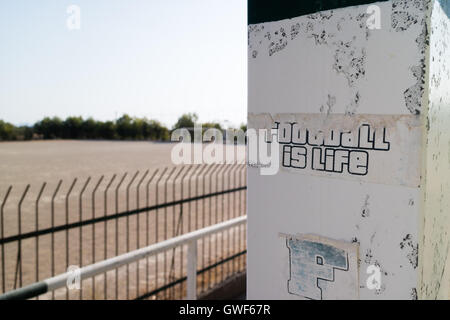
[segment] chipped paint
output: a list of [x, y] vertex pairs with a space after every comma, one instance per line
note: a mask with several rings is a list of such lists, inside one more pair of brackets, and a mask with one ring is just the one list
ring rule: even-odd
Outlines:
[[299, 16], [307, 15], [326, 10], [342, 8], [359, 5], [365, 5], [388, 0], [326, 0], [304, 1], [279, 0], [275, 2], [273, 1], [248, 0], [248, 20], [249, 24], [254, 24], [263, 22], [276, 21]]
[[406, 251], [406, 256], [413, 268], [416, 269], [418, 265], [418, 253], [419, 249], [418, 248], [418, 244], [413, 242], [411, 234], [407, 234], [400, 243], [400, 248], [402, 251]]
[[418, 300], [417, 288], [416, 290], [416, 288], [412, 288], [411, 291], [411, 296], [410, 294], [411, 300]]
[[369, 201], [370, 195], [367, 195], [363, 206], [361, 211], [361, 215], [364, 219], [365, 218], [370, 216]]
[[[337, 74], [341, 74], [346, 80], [351, 93], [350, 98], [346, 103], [345, 113], [351, 115], [357, 113], [361, 98], [361, 92], [357, 89], [366, 78], [367, 48], [370, 43], [370, 38], [373, 33], [378, 31], [369, 30], [365, 25], [369, 15], [362, 10], [366, 6], [360, 6], [361, 10], [330, 10], [268, 24], [254, 24], [248, 26], [248, 44], [252, 59], [260, 59], [265, 55], [271, 57], [280, 53], [291, 45], [293, 41], [306, 42], [311, 39], [316, 46], [325, 46], [333, 56], [332, 68]], [[418, 51], [416, 62], [408, 67], [409, 72], [415, 80], [414, 84], [404, 89], [404, 103], [407, 110], [412, 114], [420, 114], [421, 102], [424, 92], [425, 61], [424, 56], [427, 42], [426, 9], [428, 5], [428, 0], [393, 0], [384, 4], [386, 13], [389, 9], [390, 23], [388, 33], [410, 34], [414, 36], [414, 42]]]

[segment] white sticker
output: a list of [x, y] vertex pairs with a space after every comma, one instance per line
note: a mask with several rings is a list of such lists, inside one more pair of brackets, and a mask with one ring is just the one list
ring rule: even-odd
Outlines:
[[[420, 182], [420, 170], [419, 165], [421, 125], [419, 116], [411, 115], [354, 115], [332, 114], [328, 115], [316, 114], [278, 114], [274, 115], [266, 114], [249, 114], [249, 128], [260, 130], [275, 130], [275, 135], [265, 135], [269, 138], [265, 141], [269, 146], [275, 138], [279, 145], [279, 166], [281, 170], [312, 175], [349, 179], [377, 183], [418, 187]], [[257, 166], [259, 163], [249, 163]]]

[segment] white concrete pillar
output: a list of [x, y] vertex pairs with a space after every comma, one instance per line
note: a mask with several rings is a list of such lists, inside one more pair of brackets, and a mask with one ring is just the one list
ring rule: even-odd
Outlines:
[[[248, 53], [249, 129], [272, 129], [275, 134], [259, 144], [259, 159], [251, 156], [248, 181], [248, 299], [382, 299], [449, 298], [450, 278], [449, 235], [450, 211], [450, 0], [409, 0], [273, 1], [249, 0]], [[270, 172], [260, 156], [270, 147], [277, 148], [279, 157], [274, 157], [271, 166], [279, 167], [276, 175], [263, 175]]]

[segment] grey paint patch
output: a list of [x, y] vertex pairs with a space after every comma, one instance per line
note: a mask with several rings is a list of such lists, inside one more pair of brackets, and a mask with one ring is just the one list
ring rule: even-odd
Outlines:
[[410, 297], [411, 295], [411, 300], [418, 300], [417, 290], [416, 288], [412, 288], [411, 291]]
[[[383, 277], [387, 277], [389, 274], [383, 267], [379, 261], [377, 260], [375, 260], [374, 265], [377, 266], [380, 270]], [[375, 292], [376, 295], [382, 295], [386, 290], [386, 281], [382, 281], [380, 289], [376, 289]]]
[[421, 101], [424, 91], [424, 89], [423, 84], [418, 82], [413, 86], [407, 89], [404, 93], [405, 101], [407, 109], [413, 114], [415, 114], [419, 115], [421, 111]]
[[[393, 0], [392, 4], [391, 25], [394, 31], [399, 32], [405, 31], [413, 25], [422, 24], [422, 33], [417, 37], [416, 42], [421, 54], [425, 55], [425, 49], [429, 41], [426, 16], [419, 17], [419, 12], [423, 12], [428, 9], [429, 1], [427, 0]], [[413, 86], [405, 90], [404, 95], [407, 109], [413, 114], [420, 114], [421, 112], [422, 99], [425, 89], [425, 59], [422, 58], [419, 65], [411, 67], [411, 71], [414, 77], [417, 81]], [[415, 14], [413, 9], [415, 9]]]
[[368, 194], [365, 199], [364, 205], [363, 206], [361, 210], [361, 215], [364, 219], [365, 218], [370, 216], [369, 201], [370, 196]]
[[381, 263], [377, 260], [375, 260], [374, 265], [378, 267], [380, 270], [382, 274], [382, 275], [387, 276], [390, 274], [382, 267]]
[[375, 231], [370, 238], [370, 243], [372, 244], [376, 235], [377, 232]]
[[326, 107], [326, 112], [328, 115], [332, 113], [332, 109], [333, 107], [336, 103], [336, 97], [329, 94], [328, 93], [328, 98], [326, 104], [321, 106], [320, 111], [322, 113], [324, 113]]
[[[418, 15], [411, 12], [410, 9], [412, 8], [417, 10], [415, 11], [424, 11], [428, 8], [430, 1], [431, 0], [392, 0], [392, 11], [400, 13], [404, 12], [408, 12], [411, 14], [407, 15], [417, 22], [418, 18]], [[392, 21], [394, 21], [394, 18], [391, 18]]]
[[[264, 25], [250, 25], [248, 30], [249, 40], [249, 48], [253, 50], [252, 58], [256, 58], [258, 54], [258, 50], [253, 47], [261, 47], [261, 41], [266, 42], [269, 57], [278, 53], [288, 46], [289, 40], [293, 40], [301, 35], [308, 39], [314, 39], [315, 45], [326, 45], [331, 47], [335, 53], [334, 55], [335, 59], [333, 67], [336, 72], [343, 74], [346, 78], [350, 86], [354, 86], [356, 82], [364, 77], [365, 71], [364, 67], [366, 56], [364, 48], [354, 44], [362, 34], [366, 38], [368, 37], [368, 30], [366, 26], [367, 14], [361, 14], [354, 16], [349, 13], [347, 18], [334, 19], [334, 15], [333, 10], [306, 16], [307, 21], [300, 23], [287, 23], [286, 27], [271, 31], [265, 32]], [[341, 28], [342, 21], [346, 21], [354, 19], [358, 22], [358, 27], [367, 31], [359, 34], [348, 41], [336, 40], [337, 36]], [[355, 93], [355, 98], [348, 107], [354, 112], [358, 106], [359, 98], [359, 93]], [[260, 38], [264, 31], [263, 40], [255, 41], [253, 40]], [[330, 23], [334, 25], [334, 28], [329, 28]], [[289, 32], [290, 38], [288, 37]]]
[[407, 252], [406, 256], [410, 263], [413, 267], [415, 270], [418, 266], [418, 244], [414, 244], [411, 234], [407, 234], [400, 243], [400, 249], [402, 250], [406, 250]]
[[365, 68], [364, 66], [366, 57], [366, 53], [364, 48], [357, 48], [353, 43], [353, 41], [344, 43], [342, 41], [336, 44], [337, 47], [335, 51], [335, 62], [333, 67], [336, 72], [341, 73], [345, 76], [348, 82], [349, 86], [354, 86], [357, 81], [361, 79], [365, 76]]
[[376, 295], [380, 295], [384, 293], [386, 289], [386, 287], [384, 283], [382, 283], [380, 289], [376, 289], [375, 292]]
[[372, 261], [373, 255], [371, 249], [367, 249], [366, 252], [364, 261], [365, 263], [370, 265], [371, 263], [372, 265]]
[[[269, 46], [269, 56], [271, 56], [276, 53], [282, 50], [287, 46], [288, 42], [287, 35], [284, 29], [285, 28], [279, 28], [281, 29], [274, 32], [274, 36], [275, 40], [272, 41]], [[266, 37], [270, 40], [272, 37], [270, 33], [268, 32]]]
[[419, 23], [419, 18], [417, 14], [412, 13], [409, 9], [412, 6], [417, 9], [422, 10], [424, 0], [393, 0], [392, 3], [391, 26], [397, 32], [405, 31], [415, 24]]

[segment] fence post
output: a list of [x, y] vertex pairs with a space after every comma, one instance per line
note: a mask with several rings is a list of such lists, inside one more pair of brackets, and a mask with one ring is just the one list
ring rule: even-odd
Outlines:
[[188, 243], [187, 266], [187, 300], [196, 300], [197, 296], [197, 241], [193, 240]]

